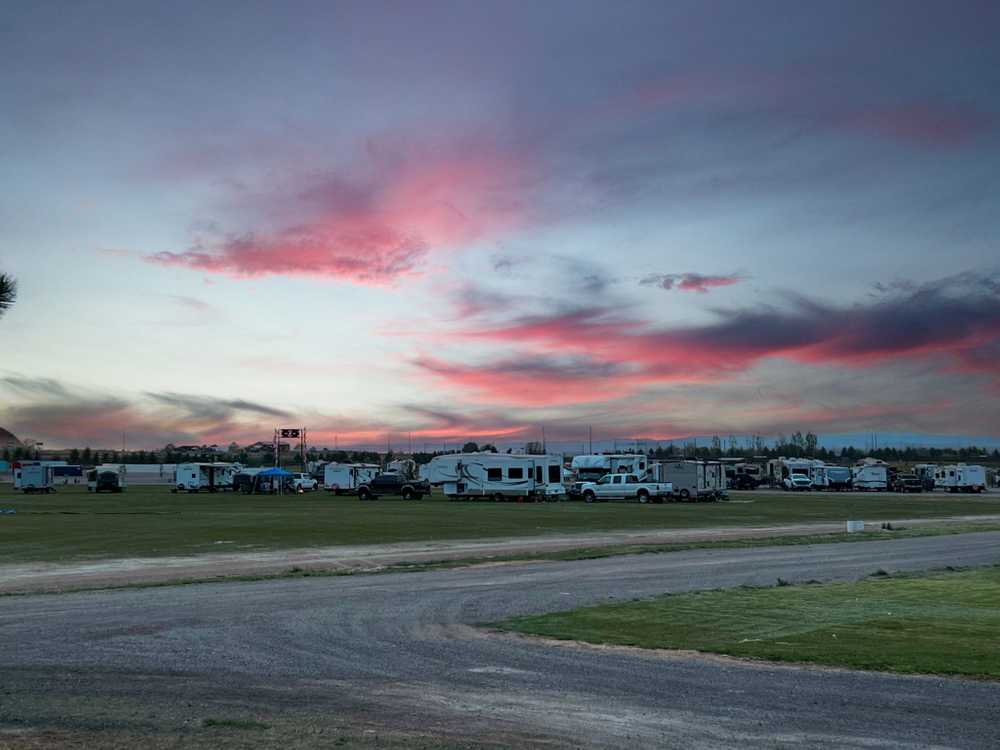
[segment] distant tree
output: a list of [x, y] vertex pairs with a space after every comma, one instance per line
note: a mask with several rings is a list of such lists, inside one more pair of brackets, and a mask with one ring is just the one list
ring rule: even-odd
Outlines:
[[817, 449], [818, 443], [818, 436], [811, 432], [808, 432], [805, 436], [804, 440], [805, 444], [805, 448], [807, 455], [814, 455]]
[[9, 448], [4, 448], [2, 455], [2, 459], [5, 461], [9, 462], [11, 459], [11, 454]]
[[86, 465], [90, 465], [92, 461], [92, 454], [91, 450], [89, 446], [84, 448], [81, 455], [81, 462]]
[[4, 273], [0, 273], [0, 318], [14, 303], [17, 296], [17, 284], [13, 277]]
[[69, 454], [69, 460], [70, 464], [79, 464], [80, 460], [80, 451], [74, 447]]
[[475, 453], [480, 451], [479, 446], [474, 442], [471, 441], [464, 444], [462, 448], [462, 453]]

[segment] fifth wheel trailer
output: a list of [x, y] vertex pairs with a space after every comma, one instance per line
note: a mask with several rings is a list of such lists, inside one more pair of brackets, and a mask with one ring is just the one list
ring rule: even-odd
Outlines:
[[566, 493], [562, 481], [562, 457], [554, 455], [515, 455], [486, 452], [477, 453], [452, 454], [435, 457], [427, 466], [423, 474], [431, 484], [441, 484], [446, 496], [453, 499], [477, 498], [499, 500], [515, 498], [546, 499], [562, 499]]

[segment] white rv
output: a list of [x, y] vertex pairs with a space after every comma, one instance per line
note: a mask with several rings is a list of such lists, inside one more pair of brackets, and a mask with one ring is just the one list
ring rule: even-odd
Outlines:
[[328, 463], [324, 468], [323, 486], [326, 490], [339, 494], [343, 492], [355, 492], [359, 486], [368, 483], [380, 473], [380, 466], [373, 464]]
[[424, 473], [430, 483], [443, 485], [444, 494], [450, 498], [483, 498], [502, 500], [510, 498], [551, 499], [562, 499], [566, 493], [562, 481], [562, 457], [554, 455], [516, 455], [485, 452], [480, 453], [450, 454], [433, 458]]
[[192, 463], [178, 464], [175, 470], [174, 487], [176, 491], [198, 492], [203, 490], [208, 492], [227, 491], [233, 490], [235, 478], [241, 467], [228, 463], [218, 462], [216, 463]]
[[883, 463], [866, 463], [852, 467], [852, 486], [853, 490], [872, 491], [887, 491], [889, 486], [888, 467]]
[[986, 474], [984, 466], [958, 464], [938, 467], [935, 471], [934, 478], [934, 489], [955, 492], [971, 492], [980, 493], [986, 489]]
[[650, 476], [657, 482], [672, 484], [673, 496], [683, 501], [692, 500], [715, 500], [727, 497], [725, 471], [721, 462], [713, 461], [684, 460], [676, 461], [654, 462], [650, 468]]
[[13, 488], [28, 493], [50, 493], [54, 491], [53, 482], [53, 466], [50, 462], [30, 461], [18, 461], [13, 464]]

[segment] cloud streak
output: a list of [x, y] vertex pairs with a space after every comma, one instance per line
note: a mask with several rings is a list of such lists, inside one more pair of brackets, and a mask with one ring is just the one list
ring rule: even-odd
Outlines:
[[690, 291], [700, 293], [706, 293], [715, 288], [731, 286], [739, 283], [745, 279], [743, 275], [736, 273], [725, 275], [709, 275], [690, 272], [679, 274], [650, 274], [642, 278], [639, 283], [643, 286], [654, 286], [667, 291], [675, 290]]

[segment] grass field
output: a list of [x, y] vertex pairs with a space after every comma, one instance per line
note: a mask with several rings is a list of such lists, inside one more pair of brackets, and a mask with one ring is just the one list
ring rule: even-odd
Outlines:
[[693, 650], [766, 660], [804, 662], [895, 672], [952, 674], [1000, 679], [1000, 567], [896, 577], [876, 576], [857, 583], [780, 586], [772, 588], [716, 590], [661, 597], [655, 600], [582, 609], [564, 613], [520, 618], [501, 624], [499, 628], [538, 636], [649, 648]]
[[279, 497], [232, 494], [171, 494], [167, 488], [133, 488], [121, 495], [92, 495], [79, 488], [65, 488], [53, 495], [22, 495], [6, 485], [0, 488], [0, 509], [15, 509], [15, 514], [0, 514], [0, 563], [265, 550], [336, 545], [504, 537], [630, 529], [686, 529], [727, 526], [763, 526], [810, 522], [837, 522], [852, 518], [873, 521], [893, 519], [1000, 513], [1000, 496], [934, 498], [918, 496], [756, 493], [739, 502], [664, 505], [559, 503], [537, 504], [450, 503], [437, 496], [413, 503], [387, 499], [365, 504], [351, 497], [336, 498], [324, 493]]

